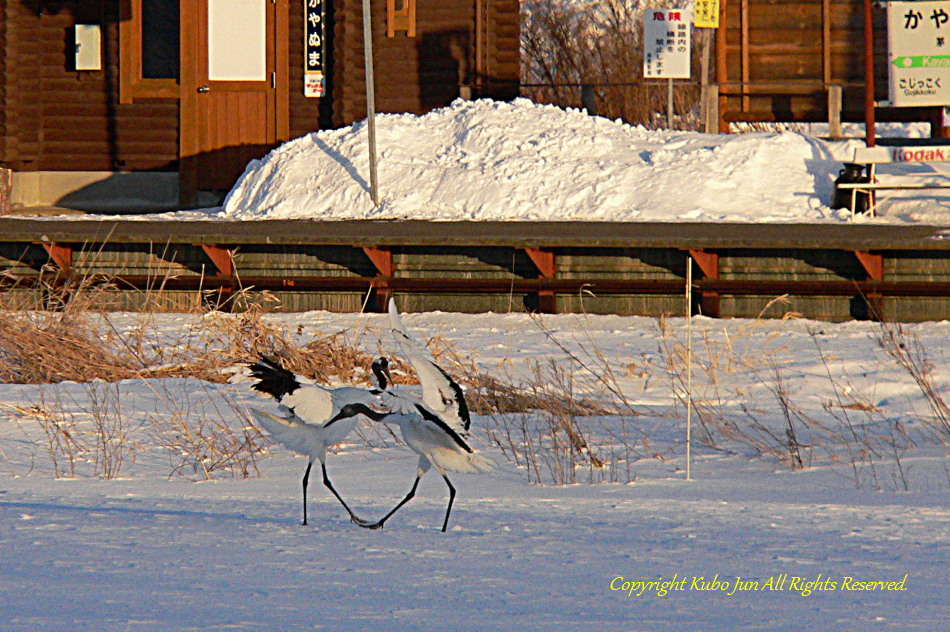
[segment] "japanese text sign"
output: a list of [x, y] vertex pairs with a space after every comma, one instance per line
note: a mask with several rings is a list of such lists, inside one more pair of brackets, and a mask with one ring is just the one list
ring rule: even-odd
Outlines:
[[719, 28], [719, 20], [720, 4], [719, 0], [695, 0], [695, 12], [693, 20], [693, 25], [698, 28]]
[[305, 58], [304, 67], [304, 94], [308, 97], [322, 97], [325, 92], [325, 0], [305, 0], [304, 5], [305, 14], [304, 41]]
[[890, 2], [887, 6], [888, 39], [889, 97], [892, 105], [897, 107], [918, 106], [939, 106], [950, 105], [950, 1], [934, 2]]
[[644, 78], [690, 78], [691, 26], [691, 12], [687, 9], [647, 9], [644, 13], [644, 59], [643, 74]]

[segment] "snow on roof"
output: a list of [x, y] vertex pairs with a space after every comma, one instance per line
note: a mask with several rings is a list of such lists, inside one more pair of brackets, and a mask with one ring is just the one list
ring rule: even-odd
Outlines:
[[[512, 102], [460, 100], [424, 115], [382, 114], [376, 120], [380, 205], [374, 208], [369, 191], [367, 126], [365, 121], [341, 129], [315, 132], [283, 144], [260, 160], [252, 161], [226, 199], [222, 219], [333, 219], [536, 220], [788, 222], [838, 222], [850, 220], [850, 211], [829, 209], [835, 176], [862, 140], [831, 142], [793, 132], [720, 135], [675, 131], [653, 131], [569, 109], [518, 99]], [[950, 215], [950, 198], [935, 200], [932, 190], [927, 196], [898, 200], [882, 207], [884, 217], [874, 221], [945, 223]]]

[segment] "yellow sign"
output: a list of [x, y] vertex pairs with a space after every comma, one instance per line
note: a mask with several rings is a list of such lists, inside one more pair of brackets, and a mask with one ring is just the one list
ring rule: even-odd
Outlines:
[[696, 0], [695, 5], [694, 18], [693, 22], [695, 27], [700, 28], [719, 28], [719, 22], [720, 4], [719, 0]]

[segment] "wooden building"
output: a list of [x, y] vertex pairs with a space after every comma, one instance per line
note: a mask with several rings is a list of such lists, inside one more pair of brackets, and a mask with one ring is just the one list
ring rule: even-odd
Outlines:
[[[0, 0], [0, 99], [0, 166], [13, 171], [13, 202], [95, 208], [118, 203], [127, 208], [177, 207], [230, 188], [249, 161], [284, 141], [315, 130], [344, 126], [366, 117], [362, 0]], [[424, 113], [461, 97], [511, 98], [518, 93], [519, 7], [518, 0], [371, 0], [377, 112]], [[304, 79], [316, 57], [323, 56], [322, 96], [304, 96]]]
[[950, 129], [943, 129], [941, 108], [896, 108], [881, 106], [888, 98], [887, 32], [885, 4], [868, 0], [721, 0], [720, 26], [716, 33], [717, 55], [716, 81], [719, 91], [719, 129], [725, 132], [730, 122], [787, 121], [829, 121], [829, 110], [838, 110], [842, 121], [930, 121], [935, 136], [948, 134]]

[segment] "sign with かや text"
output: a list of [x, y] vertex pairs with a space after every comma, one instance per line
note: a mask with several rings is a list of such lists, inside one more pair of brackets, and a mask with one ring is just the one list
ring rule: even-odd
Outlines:
[[950, 105], [950, 1], [933, 2], [891, 2], [887, 3], [889, 97], [892, 106], [899, 107]]

